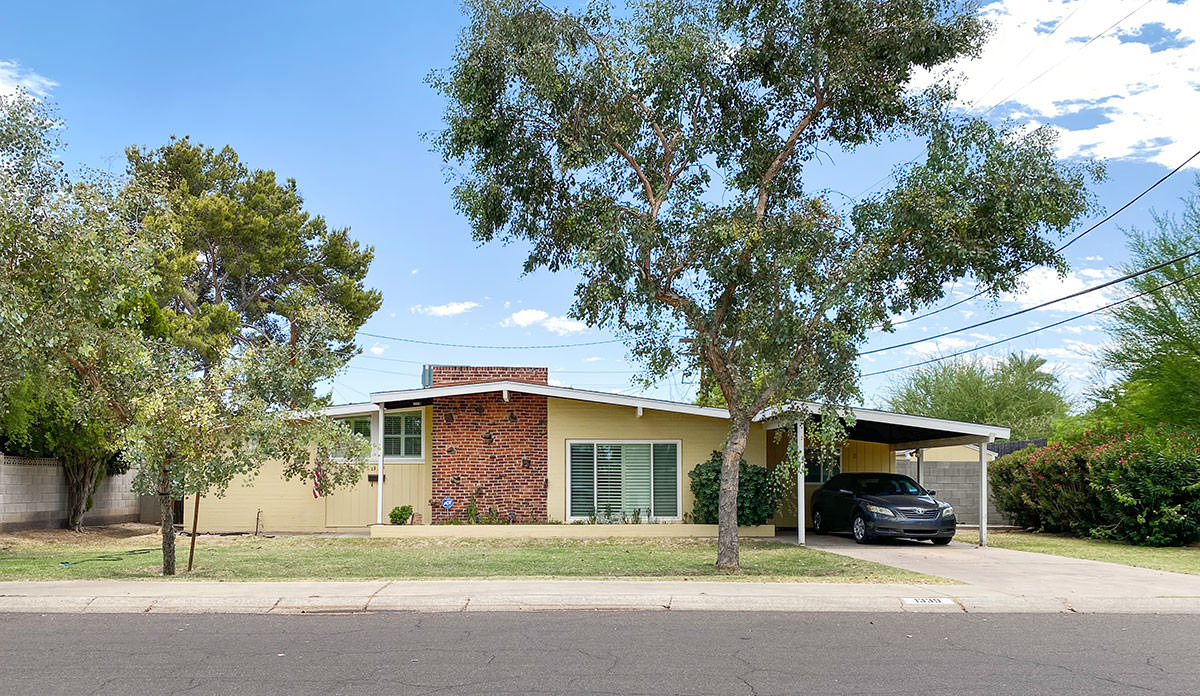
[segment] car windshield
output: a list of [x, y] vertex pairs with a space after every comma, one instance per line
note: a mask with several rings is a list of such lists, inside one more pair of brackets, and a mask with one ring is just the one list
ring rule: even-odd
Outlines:
[[856, 492], [869, 495], [905, 495], [914, 496], [921, 495], [925, 492], [915, 483], [908, 478], [896, 476], [882, 476], [878, 477], [863, 477], [855, 481]]

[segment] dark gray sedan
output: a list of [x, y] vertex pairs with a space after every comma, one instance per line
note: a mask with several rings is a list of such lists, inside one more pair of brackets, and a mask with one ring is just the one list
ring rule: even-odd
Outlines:
[[845, 473], [834, 476], [812, 494], [812, 527], [817, 534], [850, 531], [857, 543], [867, 543], [879, 537], [928, 539], [937, 544], [948, 544], [956, 532], [956, 519], [952, 505], [934, 498], [935, 491], [925, 489], [908, 476], [890, 473]]

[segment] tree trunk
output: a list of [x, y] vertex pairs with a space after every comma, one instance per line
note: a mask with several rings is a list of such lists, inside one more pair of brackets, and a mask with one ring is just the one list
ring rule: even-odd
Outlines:
[[730, 571], [740, 571], [737, 507], [739, 484], [740, 463], [747, 444], [750, 427], [750, 420], [747, 416], [731, 413], [731, 420], [728, 438], [724, 448], [720, 482], [718, 506], [718, 568]]
[[104, 462], [95, 457], [79, 456], [61, 459], [61, 463], [67, 488], [67, 511], [66, 528], [76, 532], [82, 532], [82, 517], [90, 507], [89, 503], [97, 484], [99, 471]]
[[167, 576], [174, 575], [176, 571], [175, 554], [174, 504], [170, 492], [168, 464], [164, 463], [160, 476], [159, 497], [162, 540], [162, 575]]

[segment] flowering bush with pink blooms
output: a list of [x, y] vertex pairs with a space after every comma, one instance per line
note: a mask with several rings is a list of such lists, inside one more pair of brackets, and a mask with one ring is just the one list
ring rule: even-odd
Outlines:
[[1155, 430], [1134, 429], [1115, 433], [1088, 431], [1079, 436], [1038, 449], [1027, 449], [1002, 458], [990, 466], [990, 479], [997, 506], [1019, 525], [1031, 529], [1118, 540], [1141, 545], [1163, 546], [1188, 544], [1200, 538], [1200, 438], [1196, 434], [1165, 429]]

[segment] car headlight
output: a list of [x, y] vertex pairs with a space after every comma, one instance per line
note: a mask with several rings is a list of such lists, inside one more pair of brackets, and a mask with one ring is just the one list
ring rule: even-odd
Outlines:
[[882, 506], [867, 504], [866, 509], [873, 514], [882, 516], [895, 517], [895, 513], [890, 509]]
[[954, 515], [954, 509], [951, 505], [947, 505], [947, 506], [943, 508], [941, 513], [943, 517], [951, 516]]

